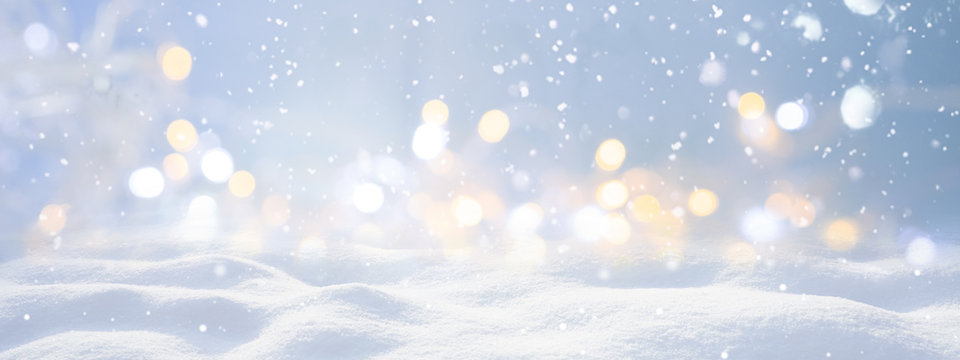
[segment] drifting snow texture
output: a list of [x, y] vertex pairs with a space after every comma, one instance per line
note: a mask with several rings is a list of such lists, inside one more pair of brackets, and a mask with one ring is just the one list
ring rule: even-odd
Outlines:
[[872, 89], [863, 85], [856, 85], [846, 90], [841, 101], [841, 113], [844, 123], [852, 129], [857, 130], [867, 128], [874, 124], [881, 111], [881, 105], [876, 95]]
[[[959, 267], [953, 262], [939, 262], [918, 276], [901, 259], [849, 264], [835, 259], [805, 258], [792, 262], [775, 258], [776, 266], [734, 267], [691, 253], [682, 267], [670, 272], [651, 253], [616, 254], [624, 259], [610, 268], [608, 255], [562, 257], [531, 272], [509, 271], [501, 263], [458, 263], [419, 253], [362, 248], [334, 249], [312, 259], [282, 261], [287, 271], [242, 258], [211, 255], [156, 262], [52, 259], [19, 259], [0, 266], [5, 283], [0, 294], [0, 359], [140, 358], [176, 359], [409, 358], [680, 358], [717, 359], [725, 352], [728, 358], [825, 358], [914, 359], [955, 359], [960, 357]], [[597, 279], [600, 269], [610, 276], [606, 281]]]

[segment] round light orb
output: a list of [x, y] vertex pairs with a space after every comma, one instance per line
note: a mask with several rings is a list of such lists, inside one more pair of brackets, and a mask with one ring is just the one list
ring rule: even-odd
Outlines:
[[874, 124], [881, 112], [881, 104], [875, 92], [870, 88], [864, 85], [856, 85], [846, 90], [841, 101], [841, 115], [844, 123], [852, 129], [857, 130], [863, 129], [871, 126]]
[[617, 209], [623, 206], [627, 201], [629, 194], [629, 190], [623, 182], [618, 180], [613, 180], [603, 183], [598, 187], [596, 195], [598, 203], [604, 208], [610, 210]]
[[384, 193], [380, 185], [372, 183], [363, 183], [355, 187], [353, 194], [353, 202], [356, 209], [363, 213], [373, 213], [377, 211], [382, 207], [384, 200]]
[[616, 139], [608, 139], [601, 143], [597, 148], [595, 158], [596, 163], [602, 170], [611, 171], [617, 170], [621, 166], [625, 159], [626, 153], [626, 149], [622, 142]]
[[659, 215], [661, 210], [659, 201], [653, 195], [642, 195], [633, 199], [631, 203], [632, 209], [636, 219], [642, 222], [652, 222]]
[[474, 226], [480, 223], [483, 218], [483, 208], [481, 204], [472, 197], [461, 195], [454, 200], [453, 205], [454, 214], [460, 226]]
[[229, 180], [234, 171], [234, 165], [231, 155], [225, 150], [221, 148], [216, 148], [206, 151], [201, 160], [201, 171], [208, 180], [215, 183], [223, 183]]
[[504, 138], [508, 131], [510, 126], [510, 122], [508, 116], [503, 111], [494, 109], [487, 112], [482, 116], [478, 124], [478, 133], [483, 140], [489, 143], [495, 143], [500, 141]]
[[430, 124], [423, 124], [418, 127], [414, 134], [412, 144], [412, 150], [417, 157], [426, 160], [430, 160], [435, 158], [441, 154], [445, 149], [448, 139], [446, 131], [442, 128], [438, 126]]
[[822, 240], [829, 248], [835, 251], [842, 252], [851, 250], [856, 246], [859, 239], [859, 231], [855, 222], [849, 219], [839, 219], [834, 221], [825, 229]]
[[244, 198], [250, 196], [254, 191], [256, 184], [254, 176], [249, 171], [241, 170], [234, 173], [230, 178], [228, 183], [228, 187], [231, 194], [239, 198]]
[[688, 206], [691, 212], [692, 213], [697, 216], [707, 216], [713, 213], [716, 209], [718, 205], [718, 198], [712, 191], [705, 189], [698, 189], [691, 194], [688, 200]]
[[764, 114], [765, 108], [765, 102], [762, 96], [755, 92], [749, 92], [744, 94], [739, 98], [738, 105], [738, 111], [741, 116], [746, 119], [755, 119], [760, 117]]
[[169, 124], [166, 131], [166, 137], [172, 148], [179, 152], [188, 152], [194, 149], [198, 141], [198, 135], [196, 130], [192, 123], [183, 119], [178, 119]]
[[190, 73], [192, 66], [192, 60], [190, 52], [184, 48], [179, 46], [173, 46], [166, 50], [162, 56], [161, 65], [164, 75], [171, 80], [178, 81], [186, 79]]
[[141, 198], [154, 198], [160, 195], [163, 191], [165, 183], [162, 173], [157, 169], [153, 167], [145, 167], [133, 171], [129, 177], [128, 182], [128, 186], [132, 194]]
[[165, 156], [162, 165], [164, 173], [168, 179], [176, 181], [186, 178], [189, 174], [189, 165], [187, 160], [181, 153], [172, 153]]
[[780, 105], [777, 109], [775, 115], [775, 119], [778, 126], [782, 129], [789, 131], [797, 130], [805, 126], [808, 120], [808, 113], [806, 108], [801, 104], [797, 102], [787, 102]]
[[438, 125], [442, 125], [446, 123], [449, 117], [449, 107], [441, 100], [437, 99], [433, 99], [424, 104], [421, 111], [422, 121], [427, 124]]

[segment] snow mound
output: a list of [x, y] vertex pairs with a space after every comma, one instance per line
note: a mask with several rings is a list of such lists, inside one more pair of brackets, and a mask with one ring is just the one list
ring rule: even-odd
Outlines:
[[706, 256], [689, 255], [680, 267], [667, 267], [654, 254], [634, 253], [573, 255], [551, 258], [537, 268], [513, 269], [499, 262], [446, 259], [433, 253], [340, 247], [308, 259], [261, 258], [253, 260], [233, 256], [207, 255], [160, 261], [127, 261], [57, 258], [24, 258], [0, 265], [3, 281], [0, 296], [0, 359], [85, 358], [221, 359], [372, 358], [730, 358], [793, 358], [952, 359], [960, 357], [960, 268], [955, 261], [944, 261], [918, 272], [900, 259], [860, 262], [817, 257], [774, 258], [745, 267]]

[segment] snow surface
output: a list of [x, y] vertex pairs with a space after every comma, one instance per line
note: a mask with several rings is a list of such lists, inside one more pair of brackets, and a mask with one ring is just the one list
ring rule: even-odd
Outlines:
[[97, 260], [54, 256], [27, 257], [0, 264], [0, 359], [142, 358], [159, 359], [449, 358], [744, 359], [960, 359], [960, 269], [954, 249], [940, 249], [940, 262], [918, 271], [900, 258], [859, 262], [813, 255], [765, 256], [758, 262], [727, 263], [708, 249], [687, 254], [681, 267], [670, 271], [655, 254], [642, 251], [573, 251], [548, 257], [541, 266], [518, 266], [498, 260], [447, 258], [437, 252], [329, 245], [321, 253], [293, 258], [260, 255], [256, 261], [239, 256], [207, 254], [146, 261]]

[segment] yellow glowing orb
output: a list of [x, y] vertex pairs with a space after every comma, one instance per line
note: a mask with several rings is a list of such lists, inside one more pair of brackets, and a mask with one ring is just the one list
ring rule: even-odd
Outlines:
[[264, 199], [261, 209], [261, 217], [264, 224], [272, 227], [280, 226], [286, 223], [289, 218], [290, 214], [289, 204], [286, 198], [276, 195], [272, 195]]
[[166, 136], [169, 143], [176, 151], [183, 152], [189, 152], [196, 146], [198, 139], [197, 131], [193, 125], [188, 120], [180, 119], [172, 122], [167, 126]]
[[192, 61], [190, 52], [184, 48], [179, 46], [174, 46], [165, 51], [162, 57], [162, 69], [165, 76], [172, 80], [178, 81], [187, 78], [192, 68]]
[[256, 183], [254, 176], [246, 170], [241, 170], [236, 172], [230, 177], [228, 185], [229, 190], [235, 197], [244, 198], [250, 196], [254, 191]]
[[769, 196], [765, 202], [764, 209], [769, 215], [777, 219], [783, 219], [791, 215], [793, 205], [793, 201], [790, 196], [782, 193], [774, 193]]
[[454, 214], [458, 221], [459, 225], [464, 226], [475, 226], [483, 219], [483, 208], [481, 204], [470, 196], [458, 196], [453, 203]]
[[66, 210], [64, 206], [53, 204], [49, 204], [44, 207], [39, 215], [37, 224], [42, 232], [51, 235], [55, 235], [61, 231], [65, 227], [66, 217]]
[[711, 214], [716, 210], [718, 203], [717, 196], [709, 190], [704, 189], [700, 189], [695, 191], [690, 195], [688, 203], [689, 208], [692, 213], [697, 216], [706, 216]]
[[765, 108], [765, 102], [762, 96], [754, 92], [748, 92], [740, 97], [738, 108], [741, 117], [749, 119], [756, 119], [763, 115]]
[[813, 204], [803, 197], [796, 197], [793, 202], [789, 217], [792, 225], [796, 227], [802, 228], [810, 226], [816, 217], [816, 210]]
[[610, 210], [622, 207], [626, 202], [629, 195], [629, 191], [625, 184], [617, 179], [603, 183], [598, 189], [596, 195], [598, 203], [606, 209]]
[[478, 131], [481, 138], [485, 141], [491, 143], [495, 143], [501, 141], [509, 130], [510, 124], [508, 116], [502, 111], [494, 109], [487, 112], [482, 116], [478, 126]]
[[171, 180], [180, 180], [186, 178], [189, 173], [189, 166], [186, 158], [182, 154], [176, 153], [170, 153], [163, 160], [163, 170], [166, 176]]
[[436, 125], [442, 125], [446, 123], [449, 117], [449, 107], [441, 100], [435, 99], [427, 102], [423, 105], [421, 113], [423, 122], [426, 123]]
[[618, 213], [610, 213], [605, 215], [603, 223], [602, 236], [605, 241], [617, 245], [625, 243], [630, 239], [631, 231], [631, 226], [625, 217]]
[[652, 222], [660, 212], [660, 205], [658, 200], [653, 195], [642, 195], [633, 199], [631, 206], [636, 219], [642, 222]]
[[858, 242], [859, 232], [856, 224], [851, 219], [838, 219], [831, 223], [824, 232], [823, 237], [824, 243], [832, 250], [841, 252], [850, 250], [854, 248]]
[[596, 152], [595, 160], [598, 166], [603, 170], [612, 171], [618, 169], [625, 159], [626, 154], [626, 150], [622, 142], [616, 139], [608, 139], [600, 144]]

